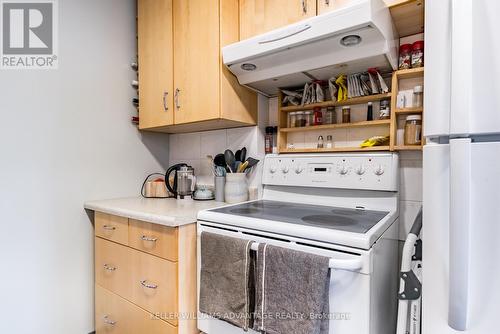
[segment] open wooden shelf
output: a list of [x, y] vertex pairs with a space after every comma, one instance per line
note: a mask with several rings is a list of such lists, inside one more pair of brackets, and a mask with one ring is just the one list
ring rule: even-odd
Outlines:
[[394, 73], [398, 79], [408, 79], [412, 78], [421, 77], [424, 75], [424, 67], [420, 67], [418, 68], [406, 69], [402, 70], [398, 70], [394, 72]]
[[378, 151], [389, 151], [391, 147], [387, 146], [375, 146], [369, 147], [364, 148], [358, 147], [346, 147], [324, 148], [297, 148], [291, 149], [285, 148], [280, 150], [280, 153], [319, 153], [342, 152], [355, 152]]
[[362, 127], [373, 126], [390, 125], [391, 121], [390, 118], [386, 120], [381, 120], [365, 121], [350, 123], [330, 124], [313, 126], [303, 127], [285, 128], [281, 128], [280, 131], [285, 132], [297, 132], [314, 131], [321, 130], [336, 129], [349, 128]]
[[421, 107], [413, 107], [411, 108], [400, 108], [395, 110], [395, 113], [398, 114], [418, 114], [423, 112], [423, 108]]
[[422, 146], [420, 145], [399, 145], [394, 147], [394, 150], [399, 151], [418, 151], [422, 150]]
[[401, 3], [396, 4], [390, 7], [391, 16], [392, 16], [394, 24], [398, 33], [400, 37], [404, 37], [424, 32], [424, 0], [409, 0]]
[[303, 106], [302, 105], [296, 106], [287, 106], [281, 107], [281, 111], [286, 112], [300, 111], [307, 110], [311, 110], [317, 107], [324, 108], [328, 107], [343, 106], [361, 104], [366, 104], [364, 103], [379, 101], [385, 99], [391, 98], [392, 94], [390, 93], [386, 93], [382, 94], [378, 94], [353, 98], [338, 102], [331, 101], [327, 101], [319, 103], [307, 104]]

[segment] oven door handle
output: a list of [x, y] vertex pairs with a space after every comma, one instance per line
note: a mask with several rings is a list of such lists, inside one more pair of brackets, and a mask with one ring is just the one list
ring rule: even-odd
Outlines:
[[[329, 267], [330, 269], [339, 270], [360, 271], [363, 267], [363, 260], [360, 256], [360, 258], [352, 259], [334, 259], [330, 258], [329, 263]], [[260, 243], [254, 242], [251, 246], [251, 250], [256, 251], [258, 250], [259, 244]]]

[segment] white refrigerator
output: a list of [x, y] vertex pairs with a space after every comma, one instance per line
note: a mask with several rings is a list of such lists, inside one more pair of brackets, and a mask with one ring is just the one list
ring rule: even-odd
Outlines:
[[423, 267], [422, 326], [423, 334], [443, 334], [454, 333], [483, 334], [500, 333], [500, 36], [499, 32], [500, 14], [500, 0], [428, 0], [425, 4], [425, 114], [424, 135], [426, 139], [424, 150], [424, 164]]

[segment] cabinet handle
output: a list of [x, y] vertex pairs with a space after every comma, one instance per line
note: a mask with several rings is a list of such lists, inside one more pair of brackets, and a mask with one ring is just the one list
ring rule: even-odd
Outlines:
[[303, 14], [307, 14], [307, 0], [301, 0], [303, 12]]
[[104, 323], [108, 325], [114, 326], [117, 322], [118, 321], [111, 320], [108, 315], [105, 315], [103, 318]]
[[167, 91], [164, 91], [163, 96], [163, 103], [164, 111], [168, 111], [167, 99], [168, 93]]
[[152, 237], [150, 237], [143, 235], [141, 236], [141, 240], [151, 242], [155, 242], [159, 239]]
[[180, 108], [179, 99], [180, 89], [176, 88], [175, 92], [175, 96], [174, 97], [176, 109], [179, 109]]
[[325, 0], [325, 5], [329, 6], [330, 4], [330, 0]]
[[118, 268], [108, 265], [110, 264], [104, 264], [103, 266], [105, 270], [112, 271], [114, 271]]
[[106, 230], [116, 230], [116, 227], [111, 225], [103, 225], [102, 228]]
[[148, 285], [147, 280], [142, 280], [141, 279], [140, 284], [143, 286], [149, 289], [157, 289], [158, 287], [158, 285], [153, 284], [149, 284]]

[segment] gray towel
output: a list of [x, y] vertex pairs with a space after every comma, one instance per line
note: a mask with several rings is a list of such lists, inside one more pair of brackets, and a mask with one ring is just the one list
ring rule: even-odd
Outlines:
[[257, 256], [256, 281], [256, 300], [253, 329], [272, 334], [327, 334], [329, 330], [329, 285], [330, 279], [329, 258], [307, 253], [264, 244], [260, 244]]
[[206, 232], [202, 232], [201, 237], [201, 268], [199, 308], [201, 312], [226, 321], [245, 330], [248, 330], [250, 319], [249, 300], [254, 297], [249, 295], [249, 272], [251, 260], [250, 253], [251, 241], [242, 239], [234, 238]]

